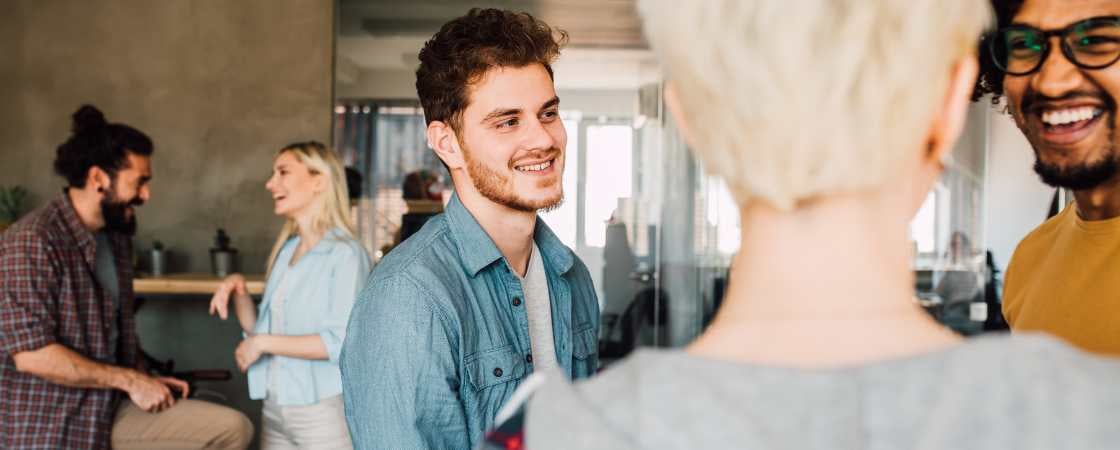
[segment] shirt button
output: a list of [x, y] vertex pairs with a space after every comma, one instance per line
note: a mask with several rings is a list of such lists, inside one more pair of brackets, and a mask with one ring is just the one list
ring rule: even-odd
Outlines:
[[532, 363], [533, 361], [533, 359], [532, 354], [528, 354], [527, 356], [526, 354], [525, 361], [528, 363]]
[[517, 307], [521, 305], [522, 301], [519, 297], [514, 297], [512, 301], [513, 306]]
[[504, 373], [500, 367], [496, 368], [494, 368], [493, 373], [495, 377], [502, 377]]

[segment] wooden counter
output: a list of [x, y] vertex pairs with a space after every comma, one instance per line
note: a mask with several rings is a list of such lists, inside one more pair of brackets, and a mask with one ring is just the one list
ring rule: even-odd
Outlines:
[[[222, 279], [208, 273], [175, 273], [159, 277], [141, 276], [135, 277], [133, 287], [135, 295], [151, 294], [174, 295], [201, 295], [210, 296], [216, 291]], [[245, 275], [247, 288], [250, 294], [259, 295], [263, 293], [264, 289], [263, 275]]]

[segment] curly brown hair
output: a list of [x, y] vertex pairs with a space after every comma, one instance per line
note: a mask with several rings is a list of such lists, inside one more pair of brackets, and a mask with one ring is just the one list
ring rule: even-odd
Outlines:
[[[972, 96], [972, 101], [978, 101], [986, 95], [991, 94], [991, 103], [998, 105], [1003, 94], [1003, 81], [1005, 74], [995, 64], [989, 51], [989, 40], [993, 38], [994, 33], [988, 33], [980, 42], [977, 54], [979, 59], [979, 75]], [[997, 18], [996, 30], [1010, 25], [1014, 17], [1023, 6], [1024, 0], [990, 0]]]
[[440, 121], [449, 123], [454, 130], [459, 128], [462, 112], [468, 105], [468, 87], [493, 67], [522, 67], [536, 63], [543, 64], [551, 79], [553, 72], [551, 66], [568, 40], [567, 32], [555, 29], [527, 13], [493, 9], [473, 8], [466, 15], [446, 23], [424, 46], [419, 55], [420, 65], [416, 73], [416, 87], [427, 122]]

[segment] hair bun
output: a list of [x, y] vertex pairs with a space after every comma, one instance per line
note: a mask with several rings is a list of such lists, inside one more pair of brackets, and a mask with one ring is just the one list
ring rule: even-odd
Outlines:
[[76, 134], [83, 134], [90, 131], [102, 129], [108, 125], [102, 112], [95, 107], [87, 104], [82, 106], [72, 115], [73, 121], [73, 127], [72, 131]]

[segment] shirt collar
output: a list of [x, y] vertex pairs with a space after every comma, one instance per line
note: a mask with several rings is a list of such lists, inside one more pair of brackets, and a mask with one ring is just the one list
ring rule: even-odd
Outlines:
[[[321, 254], [330, 253], [333, 249], [336, 243], [344, 241], [348, 235], [338, 226], [327, 231], [316, 245], [309, 250], [307, 254]], [[297, 234], [296, 239], [300, 238]]]
[[459, 251], [460, 257], [472, 277], [486, 267], [503, 257], [492, 240], [473, 216], [460, 201], [457, 194], [453, 194], [448, 204], [445, 214], [449, 227]]
[[96, 242], [93, 234], [84, 225], [80, 220], [74, 207], [71, 203], [66, 190], [52, 201], [52, 207], [56, 209], [62, 219], [62, 223], [68, 232], [73, 238], [89, 264], [94, 264], [96, 256]]
[[[449, 227], [459, 251], [460, 257], [472, 277], [476, 275], [483, 269], [503, 257], [491, 238], [461, 202], [455, 193], [448, 204], [445, 214]], [[538, 215], [534, 232], [534, 239], [546, 263], [546, 267], [552, 269], [558, 274], [564, 274], [572, 267], [573, 261], [572, 255]]]
[[557, 274], [561, 275], [567, 273], [573, 265], [574, 259], [572, 252], [557, 238], [553, 232], [542, 219], [538, 215], [534, 235], [534, 239], [542, 255], [548, 263], [545, 267], [551, 267]]

